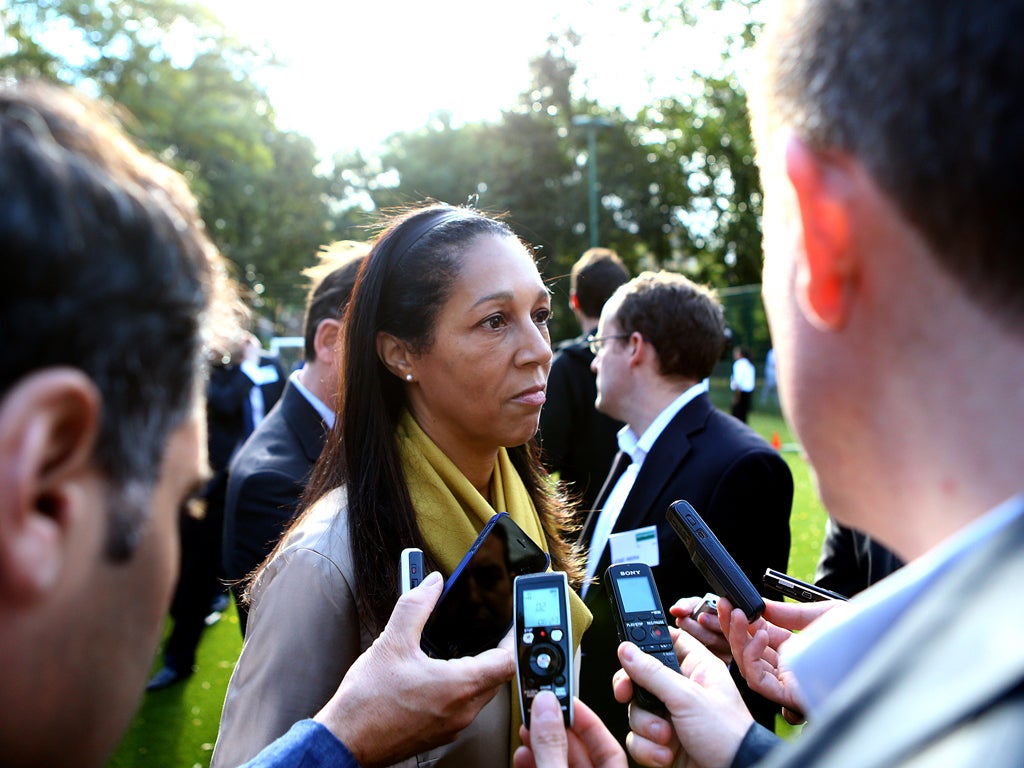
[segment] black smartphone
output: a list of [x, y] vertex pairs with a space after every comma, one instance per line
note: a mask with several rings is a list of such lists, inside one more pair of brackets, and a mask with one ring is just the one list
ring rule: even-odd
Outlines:
[[529, 728], [531, 707], [534, 698], [542, 690], [551, 690], [559, 701], [566, 728], [571, 727], [573, 722], [573, 661], [571, 615], [569, 608], [569, 589], [566, 574], [559, 572], [518, 575], [514, 583], [514, 636], [516, 644], [516, 672], [523, 723]]
[[[632, 641], [642, 650], [658, 659], [670, 669], [680, 672], [665, 614], [650, 567], [644, 563], [612, 564], [606, 571], [604, 577], [620, 641]], [[634, 683], [634, 698], [641, 707], [653, 712], [664, 712], [664, 705], [656, 696]]]
[[402, 551], [400, 558], [400, 594], [404, 594], [419, 585], [424, 577], [424, 556], [422, 550], [418, 548], [407, 548]]
[[513, 585], [516, 575], [546, 571], [550, 557], [505, 512], [494, 514], [445, 583], [445, 587], [423, 630], [420, 644], [426, 652], [438, 658], [448, 659], [477, 654], [496, 645], [508, 631], [513, 621]]
[[682, 540], [694, 563], [717, 594], [726, 596], [734, 605], [742, 610], [749, 621], [755, 621], [763, 612], [765, 607], [763, 599], [749, 579], [714, 534], [688, 502], [681, 500], [670, 504], [666, 517], [669, 523]]
[[786, 596], [790, 597], [800, 602], [812, 602], [828, 600], [848, 601], [848, 598], [836, 592], [805, 582], [773, 569], [768, 568], [763, 577], [763, 583], [767, 586]]

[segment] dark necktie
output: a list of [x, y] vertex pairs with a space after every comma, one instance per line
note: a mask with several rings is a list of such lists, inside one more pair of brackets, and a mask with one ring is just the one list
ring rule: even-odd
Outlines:
[[579, 540], [582, 544], [589, 545], [600, 510], [614, 486], [625, 471], [632, 462], [631, 456], [620, 450], [615, 456], [609, 473], [605, 480], [597, 497], [595, 508], [589, 511]]

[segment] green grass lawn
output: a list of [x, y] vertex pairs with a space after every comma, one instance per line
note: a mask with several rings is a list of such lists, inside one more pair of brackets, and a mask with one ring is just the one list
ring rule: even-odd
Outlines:
[[[198, 652], [196, 673], [185, 683], [162, 691], [145, 694], [141, 708], [122, 744], [108, 764], [112, 768], [207, 768], [217, 732], [224, 694], [233, 667], [241, 647], [241, 638], [233, 606], [217, 624], [205, 632]], [[757, 410], [756, 402], [749, 419], [750, 425], [768, 440], [777, 432], [783, 445], [783, 454], [793, 473], [795, 489], [791, 521], [792, 544], [788, 572], [801, 579], [812, 580], [824, 530], [825, 513], [816, 493], [810, 471], [781, 415], [775, 409]], [[713, 384], [712, 397], [719, 407], [727, 409], [728, 390], [723, 391], [720, 384]], [[778, 731], [789, 736], [793, 731], [782, 722]], [[154, 672], [159, 666], [158, 658], [154, 663]]]
[[[219, 622], [205, 631], [197, 653], [196, 673], [184, 683], [159, 691], [144, 694], [141, 707], [120, 747], [107, 764], [112, 768], [206, 768], [209, 764], [218, 729], [224, 694], [242, 643], [237, 616], [232, 605]], [[160, 656], [154, 660], [153, 673], [160, 667]]]

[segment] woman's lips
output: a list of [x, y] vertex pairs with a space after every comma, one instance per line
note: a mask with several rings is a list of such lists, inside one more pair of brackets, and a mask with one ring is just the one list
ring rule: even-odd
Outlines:
[[531, 406], [542, 406], [546, 401], [546, 395], [544, 386], [536, 386], [527, 389], [515, 395], [513, 399], [518, 402]]

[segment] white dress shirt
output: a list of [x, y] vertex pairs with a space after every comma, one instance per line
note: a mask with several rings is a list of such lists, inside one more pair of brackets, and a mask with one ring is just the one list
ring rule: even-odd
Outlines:
[[686, 390], [662, 410], [639, 439], [627, 423], [618, 433], [618, 444], [621, 451], [629, 455], [633, 460], [616, 482], [598, 515], [589, 545], [585, 579], [582, 590], [584, 597], [595, 573], [618, 517], [631, 491], [645, 458], [665, 428], [684, 406], [696, 397], [708, 390], [708, 381], [704, 380]]

